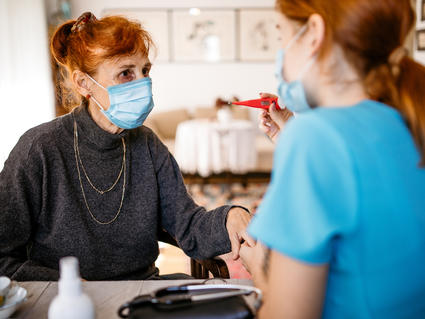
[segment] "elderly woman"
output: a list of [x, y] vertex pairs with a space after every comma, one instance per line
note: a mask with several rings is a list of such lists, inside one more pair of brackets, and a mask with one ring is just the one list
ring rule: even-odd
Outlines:
[[244, 239], [251, 241], [245, 231], [251, 215], [241, 207], [224, 206], [208, 212], [202, 207], [196, 205], [187, 192], [178, 166], [173, 157], [153, 132], [142, 124], [154, 106], [151, 89], [152, 82], [149, 73], [151, 66], [148, 56], [152, 42], [150, 36], [139, 24], [115, 15], [98, 20], [91, 13], [85, 13], [76, 21], [68, 22], [59, 27], [52, 39], [51, 50], [56, 61], [64, 68], [75, 97], [81, 102], [71, 113], [34, 128], [24, 134], [11, 153], [0, 175], [0, 273], [17, 280], [58, 280], [58, 260], [70, 254], [79, 258], [82, 277], [88, 280], [146, 279], [159, 278], [154, 262], [158, 255], [157, 230], [164, 229], [174, 237], [188, 256], [199, 258], [206, 258], [225, 253], [232, 249], [234, 259], [238, 258], [240, 241]]

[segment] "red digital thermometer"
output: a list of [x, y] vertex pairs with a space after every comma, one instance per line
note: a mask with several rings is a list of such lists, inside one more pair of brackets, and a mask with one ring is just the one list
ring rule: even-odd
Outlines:
[[234, 102], [230, 103], [234, 105], [239, 105], [268, 110], [271, 104], [274, 102], [276, 106], [276, 109], [279, 110], [281, 109], [279, 105], [278, 104], [278, 97], [274, 98], [268, 97], [270, 98], [265, 98], [250, 100]]

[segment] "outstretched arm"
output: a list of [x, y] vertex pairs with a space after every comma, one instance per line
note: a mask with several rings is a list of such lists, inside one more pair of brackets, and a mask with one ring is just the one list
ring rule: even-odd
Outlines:
[[157, 137], [152, 134], [151, 147], [153, 160], [156, 172], [160, 200], [159, 205], [161, 225], [166, 231], [176, 239], [180, 247], [191, 257], [199, 259], [209, 258], [226, 253], [233, 249], [233, 258], [238, 259], [240, 243], [242, 240], [253, 242], [246, 233], [246, 229], [251, 217], [248, 211], [241, 207], [231, 206], [221, 206], [209, 211], [195, 203], [187, 191], [179, 168], [174, 158]]

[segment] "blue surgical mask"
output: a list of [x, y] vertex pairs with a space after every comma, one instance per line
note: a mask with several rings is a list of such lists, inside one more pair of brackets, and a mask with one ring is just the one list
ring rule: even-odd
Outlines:
[[307, 72], [315, 61], [315, 58], [311, 59], [303, 68], [297, 80], [291, 82], [287, 82], [282, 75], [285, 54], [302, 35], [307, 30], [307, 26], [305, 24], [298, 32], [285, 48], [278, 51], [276, 61], [276, 74], [278, 81], [278, 95], [279, 99], [278, 104], [287, 106], [286, 108], [295, 113], [302, 112], [311, 109], [311, 106], [308, 104], [305, 91], [302, 80]]
[[98, 106], [102, 112], [108, 119], [112, 123], [121, 128], [126, 129], [132, 129], [141, 126], [153, 108], [154, 104], [152, 94], [152, 83], [151, 78], [147, 77], [133, 81], [107, 87], [107, 89], [87, 74], [90, 79], [100, 87], [107, 91], [109, 96], [110, 106], [106, 111], [94, 97], [91, 97]]

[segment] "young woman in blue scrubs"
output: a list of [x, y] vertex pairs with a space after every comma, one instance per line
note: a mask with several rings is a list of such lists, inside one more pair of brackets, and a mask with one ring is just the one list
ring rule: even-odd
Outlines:
[[248, 231], [258, 242], [255, 247], [243, 246], [240, 255], [253, 275], [255, 283], [264, 289], [265, 301], [258, 317], [265, 318], [425, 318], [425, 68], [412, 60], [403, 47], [406, 37], [414, 24], [414, 13], [408, 0], [277, 0], [282, 48], [277, 57], [278, 95], [281, 103], [297, 115], [286, 124], [277, 141], [271, 185]]

